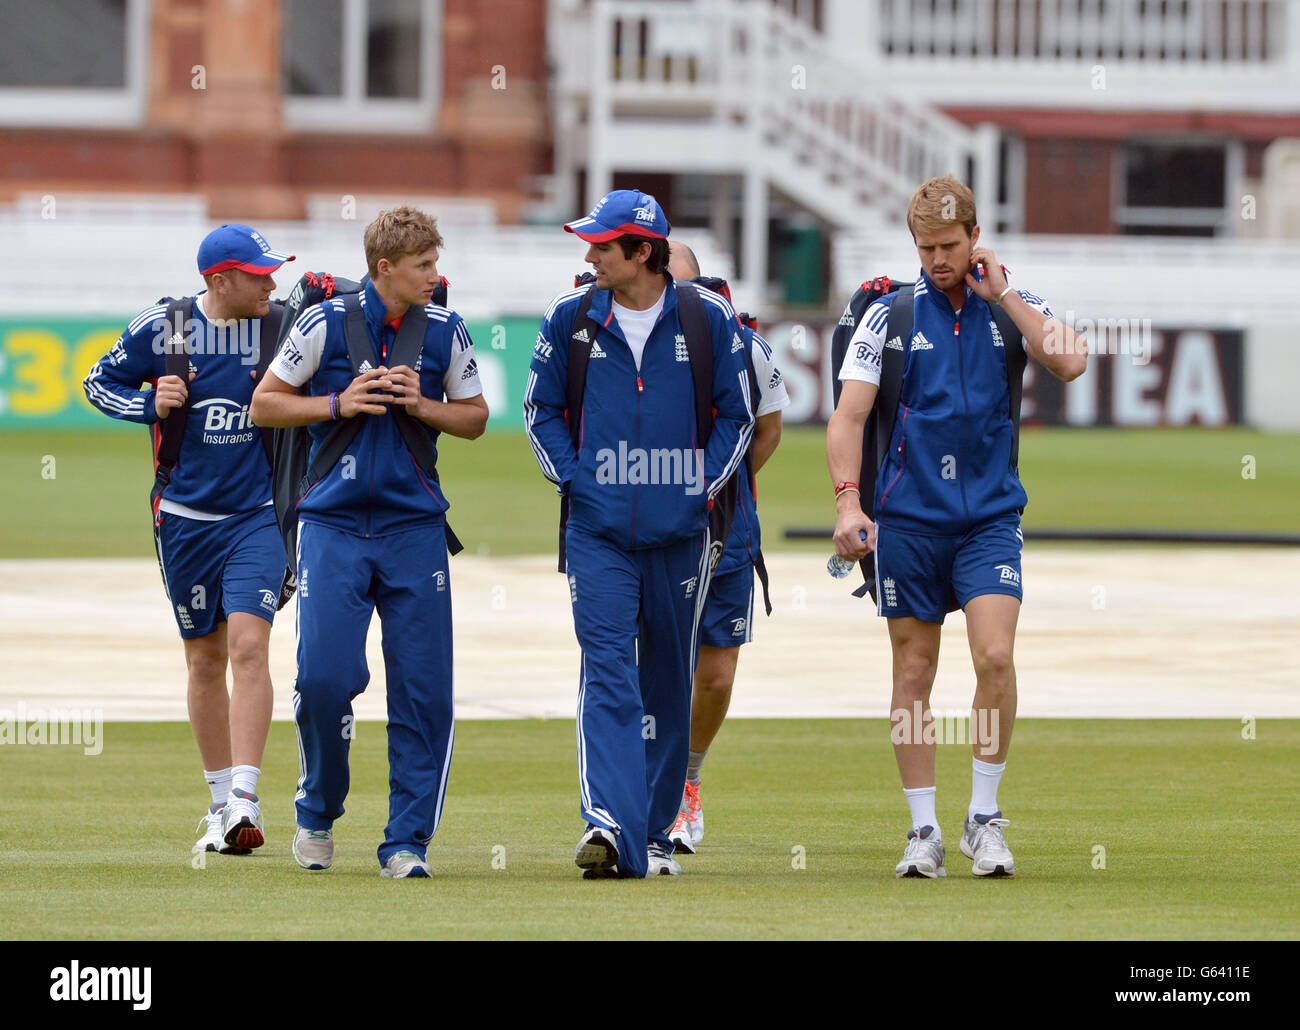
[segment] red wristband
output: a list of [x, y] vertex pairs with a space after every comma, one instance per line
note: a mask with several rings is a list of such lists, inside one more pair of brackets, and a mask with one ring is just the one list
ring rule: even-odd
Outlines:
[[834, 489], [836, 499], [843, 493], [849, 490], [859, 490], [859, 484], [851, 481], [842, 481], [837, 483]]

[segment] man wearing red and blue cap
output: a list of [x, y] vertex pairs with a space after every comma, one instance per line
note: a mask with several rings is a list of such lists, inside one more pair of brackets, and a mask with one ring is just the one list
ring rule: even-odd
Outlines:
[[[82, 384], [88, 400], [108, 416], [153, 426], [156, 448], [167, 418], [186, 419], [179, 455], [157, 505], [156, 539], [167, 591], [184, 645], [188, 676], [188, 710], [212, 798], [193, 851], [247, 854], [265, 841], [256, 787], [273, 707], [268, 652], [271, 623], [277, 608], [285, 558], [271, 499], [271, 469], [259, 430], [248, 417], [261, 343], [261, 319], [270, 316], [275, 271], [293, 256], [273, 252], [261, 234], [248, 226], [228, 224], [209, 233], [198, 248], [197, 267], [208, 287], [192, 299], [192, 317], [183, 330], [189, 357], [189, 376], [167, 375], [166, 348], [175, 328], [167, 318], [169, 304], [159, 303], [140, 312]], [[227, 694], [226, 665], [230, 665], [234, 686]]]
[[[577, 723], [581, 815], [587, 825], [574, 857], [587, 878], [680, 874], [668, 834], [677, 816], [687, 765], [692, 680], [701, 608], [723, 540], [711, 538], [710, 515], [722, 489], [744, 459], [754, 424], [749, 382], [735, 313], [724, 297], [690, 283], [676, 284], [667, 272], [669, 223], [655, 198], [635, 190], [617, 190], [604, 197], [587, 216], [564, 227], [590, 245], [585, 258], [595, 270], [595, 283], [557, 296], [544, 317], [532, 359], [524, 406], [527, 432], [540, 468], [568, 501], [565, 554], [576, 633], [582, 654]], [[712, 422], [701, 439], [692, 349], [711, 358]], [[587, 354], [578, 410], [569, 410], [569, 360]], [[698, 326], [702, 339], [688, 341], [686, 325]]]

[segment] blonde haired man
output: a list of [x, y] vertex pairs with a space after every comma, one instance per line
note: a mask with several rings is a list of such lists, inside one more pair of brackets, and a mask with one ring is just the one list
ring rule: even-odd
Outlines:
[[[929, 180], [913, 195], [906, 217], [923, 267], [910, 297], [914, 310], [909, 334], [886, 339], [891, 307], [905, 293], [889, 294], [869, 307], [859, 323], [839, 374], [844, 389], [827, 429], [827, 457], [837, 505], [835, 544], [838, 556], [858, 561], [874, 550], [878, 613], [887, 618], [893, 658], [892, 739], [913, 826], [896, 876], [944, 877], [946, 853], [936, 812], [935, 744], [925, 732], [944, 616], [959, 607], [964, 610], [976, 681], [972, 718], [972, 793], [961, 843], [976, 876], [1011, 876], [1015, 870], [997, 797], [1015, 718], [1017, 697], [1013, 647], [1022, 594], [1020, 513], [1028, 500], [1013, 462], [1015, 426], [1011, 411], [1007, 348], [1018, 346], [1056, 377], [1069, 382], [1085, 370], [1086, 348], [1037, 295], [1011, 288], [992, 250], [981, 246], [973, 195], [964, 184], [950, 176]], [[880, 388], [883, 351], [892, 347], [906, 354], [899, 405], [886, 457], [875, 483], [853, 482], [861, 467], [863, 430]], [[1004, 341], [993, 317], [993, 305], [1003, 305], [1022, 339]]]
[[[333, 822], [341, 816], [349, 784], [348, 759], [353, 700], [370, 678], [365, 659], [366, 630], [377, 607], [383, 624], [389, 722], [390, 813], [378, 857], [383, 877], [429, 877], [426, 850], [441, 817], [453, 740], [451, 610], [444, 497], [434, 468], [421, 468], [403, 433], [426, 433], [432, 453], [440, 432], [472, 440], [483, 433], [488, 416], [470, 338], [460, 315], [429, 302], [440, 279], [436, 265], [442, 240], [433, 218], [408, 206], [381, 213], [364, 231], [366, 258], [371, 277], [362, 292], [308, 308], [297, 320], [253, 399], [253, 418], [262, 426], [310, 426], [314, 455], [335, 421], [361, 417], [365, 422], [339, 463], [304, 495], [299, 505], [298, 571], [298, 677], [293, 701], [302, 755], [293, 856], [306, 870], [328, 869], [334, 857]], [[352, 364], [345, 326], [363, 324], [369, 356], [360, 370]]]

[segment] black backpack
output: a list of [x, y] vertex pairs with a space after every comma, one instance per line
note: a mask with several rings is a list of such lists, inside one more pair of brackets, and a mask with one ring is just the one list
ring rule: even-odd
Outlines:
[[[696, 439], [701, 450], [706, 446], [714, 425], [712, 340], [704, 304], [694, 286], [677, 283], [680, 322], [685, 339], [693, 381], [696, 418]], [[588, 284], [576, 311], [569, 341], [565, 417], [576, 454], [579, 449], [587, 371], [592, 345], [600, 326], [588, 316], [595, 290], [594, 275], [588, 272], [575, 277], [575, 287]], [[739, 487], [734, 475], [715, 496], [709, 514], [711, 548], [708, 570], [716, 569], [733, 523], [739, 496]], [[565, 530], [569, 514], [569, 498], [565, 493], [560, 500], [558, 571], [567, 572]]]
[[[863, 511], [874, 520], [874, 496], [877, 477], [884, 464], [899, 406], [906, 355], [912, 333], [914, 305], [913, 282], [895, 282], [885, 275], [862, 283], [852, 296], [832, 336], [831, 371], [834, 401], [838, 405], [842, 389], [839, 373], [857, 325], [871, 304], [885, 296], [891, 297], [885, 335], [886, 342], [899, 338], [904, 343], [901, 348], [885, 347], [882, 351], [881, 377], [878, 394], [864, 429], [859, 500]], [[1011, 467], [1017, 471], [1021, 399], [1026, 356], [1021, 332], [1004, 308], [995, 304], [991, 306], [994, 322], [1005, 345], [1013, 432]], [[869, 554], [859, 563], [864, 582], [853, 594], [859, 598], [868, 592], [875, 599], [875, 576], [873, 558]]]
[[[150, 494], [153, 539], [160, 570], [165, 581], [159, 537], [159, 508], [163, 493], [179, 460], [190, 409], [189, 396], [183, 404], [170, 412], [169, 417], [150, 426], [155, 475]], [[170, 333], [164, 345], [165, 375], [178, 376], [187, 386], [190, 364], [186, 330], [193, 326], [194, 297], [163, 297], [157, 303], [169, 305], [163, 318]], [[284, 304], [272, 301], [268, 314], [260, 319], [261, 334], [254, 380], [260, 380], [275, 353]], [[282, 608], [294, 591], [294, 572], [290, 563], [282, 579], [277, 608]], [[273, 430], [261, 429], [260, 434], [268, 459], [274, 469]]]
[[[337, 464], [357, 436], [368, 416], [361, 414], [334, 422], [312, 461], [311, 454], [312, 437], [305, 426], [273, 429], [272, 453], [274, 505], [290, 571], [289, 596], [296, 588], [296, 562], [298, 527], [297, 506], [303, 496]], [[354, 376], [373, 366], [375, 354], [369, 338], [360, 301], [364, 283], [324, 273], [304, 272], [285, 303], [274, 349], [277, 354], [297, 318], [311, 306], [341, 296], [345, 311], [344, 333]], [[422, 423], [398, 407], [390, 409], [403, 440], [426, 478], [439, 483], [434, 448]], [[416, 366], [428, 322], [422, 307], [411, 306], [402, 320], [390, 357], [390, 364]], [[454, 556], [464, 548], [449, 524], [445, 528], [448, 551]], [[448, 282], [443, 276], [430, 302], [446, 306]], [[298, 392], [305, 393], [309, 387], [306, 383]]]

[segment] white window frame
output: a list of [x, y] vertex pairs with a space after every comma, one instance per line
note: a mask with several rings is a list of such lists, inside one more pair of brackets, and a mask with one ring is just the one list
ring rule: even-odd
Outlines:
[[419, 99], [372, 99], [365, 96], [365, 52], [368, 0], [343, 0], [342, 96], [335, 97], [295, 96], [285, 92], [283, 99], [284, 125], [291, 130], [321, 132], [426, 132], [431, 130], [440, 97], [442, 66], [440, 26], [442, 14], [442, 0], [421, 0]]
[[149, 66], [148, 30], [151, 17], [151, 0], [127, 0], [126, 9], [124, 69], [125, 83], [123, 88], [36, 88], [14, 87], [0, 88], [0, 124], [9, 127], [69, 127], [124, 128], [138, 127], [144, 123]]
[[[1113, 195], [1117, 200], [1112, 209], [1112, 223], [1121, 233], [1128, 225], [1183, 227], [1211, 227], [1213, 237], [1232, 236], [1239, 187], [1245, 166], [1243, 145], [1240, 140], [1186, 136], [1129, 138], [1116, 147], [1112, 171]], [[1217, 208], [1197, 208], [1146, 206], [1129, 206], [1127, 202], [1127, 151], [1128, 145], [1157, 145], [1222, 146], [1225, 158], [1223, 205]]]

